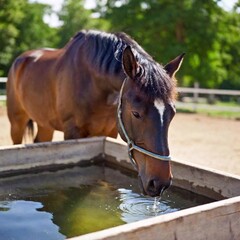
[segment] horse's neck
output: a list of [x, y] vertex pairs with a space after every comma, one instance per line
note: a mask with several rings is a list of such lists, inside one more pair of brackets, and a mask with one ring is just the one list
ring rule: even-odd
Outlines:
[[115, 105], [117, 106], [119, 94], [124, 80], [125, 79], [125, 75], [119, 76], [111, 76], [104, 78], [105, 84], [104, 82], [105, 89], [103, 90], [103, 94], [108, 94], [104, 96], [107, 97], [107, 105]]
[[117, 106], [119, 97], [119, 91], [114, 91], [110, 93], [109, 93], [107, 97], [107, 105], [110, 105]]
[[108, 83], [111, 88], [113, 93], [114, 92], [120, 92], [120, 90], [124, 81], [125, 77], [126, 77], [124, 73], [122, 72], [117, 76], [111, 76], [107, 77], [107, 85]]

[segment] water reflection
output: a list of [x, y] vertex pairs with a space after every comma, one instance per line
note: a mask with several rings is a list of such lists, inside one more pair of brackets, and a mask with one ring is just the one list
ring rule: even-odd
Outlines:
[[9, 239], [14, 240], [32, 240], [53, 239], [58, 240], [65, 239], [65, 236], [59, 233], [59, 227], [52, 222], [52, 214], [45, 212], [40, 212], [37, 210], [43, 207], [42, 203], [29, 201], [17, 200], [19, 201], [4, 201], [0, 203], [0, 237], [5, 240]]
[[42, 202], [44, 206], [41, 210], [53, 213], [53, 219], [54, 223], [60, 226], [60, 232], [69, 237], [80, 235], [120, 225], [124, 223], [119, 216], [120, 216], [118, 208], [119, 204], [116, 189], [109, 183], [103, 181], [99, 181], [94, 185], [83, 185], [78, 188], [74, 187], [59, 191], [55, 191], [46, 196], [37, 199]]

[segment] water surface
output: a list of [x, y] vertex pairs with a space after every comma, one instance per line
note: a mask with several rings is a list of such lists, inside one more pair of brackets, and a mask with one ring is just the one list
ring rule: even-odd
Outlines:
[[3, 179], [0, 180], [0, 239], [9, 240], [7, 239], [26, 240], [51, 239], [55, 240], [76, 236], [143, 219], [172, 212], [210, 202], [211, 200], [184, 190], [177, 188], [171, 188], [164, 193], [160, 201], [154, 205], [155, 199], [143, 196], [139, 191], [137, 180], [134, 176], [124, 174], [122, 172], [101, 166], [89, 166], [87, 167], [76, 167], [69, 169], [61, 170], [54, 172], [47, 172], [36, 174], [31, 174]]

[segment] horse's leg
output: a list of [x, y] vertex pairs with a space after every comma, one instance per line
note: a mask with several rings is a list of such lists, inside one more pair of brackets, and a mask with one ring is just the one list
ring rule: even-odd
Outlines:
[[22, 141], [26, 127], [27, 124], [29, 120], [28, 116], [24, 113], [20, 113], [22, 114], [15, 114], [15, 116], [9, 117], [10, 122], [11, 126], [11, 137], [14, 145], [15, 144], [21, 144], [22, 142]]
[[10, 132], [13, 143], [14, 144], [21, 144], [23, 139], [24, 134], [28, 121], [30, 120], [27, 114], [24, 110], [21, 103], [18, 98], [18, 94], [15, 92], [14, 83], [18, 82], [19, 81], [15, 81], [14, 82], [15, 78], [12, 72], [12, 68], [11, 70], [8, 77], [7, 86], [7, 112], [8, 118], [10, 122]]
[[34, 140], [35, 143], [40, 142], [44, 142], [51, 141], [53, 137], [54, 130], [46, 128], [44, 128], [38, 125], [38, 129], [37, 134]]

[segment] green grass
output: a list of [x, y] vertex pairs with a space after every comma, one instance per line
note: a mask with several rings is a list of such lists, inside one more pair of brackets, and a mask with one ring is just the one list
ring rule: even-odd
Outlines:
[[225, 106], [236, 107], [240, 107], [240, 104], [236, 102], [231, 102], [233, 101], [229, 102], [222, 102], [218, 101], [214, 104], [218, 106]]
[[191, 114], [195, 113], [196, 114], [201, 114], [206, 115], [211, 117], [215, 117], [231, 119], [240, 120], [240, 112], [236, 112], [222, 111], [210, 110], [198, 109], [195, 111], [190, 109], [182, 108], [178, 108], [177, 111], [178, 112]]
[[201, 114], [203, 114], [213, 117], [218, 117], [231, 119], [240, 120], [240, 112], [236, 112], [222, 111], [215, 111], [203, 110], [199, 110], [200, 115]]
[[6, 107], [6, 101], [0, 101], [0, 106], [2, 107]]
[[[216, 103], [214, 104], [210, 104], [209, 106], [223, 107], [223, 109], [213, 109], [205, 107], [201, 104], [198, 105], [200, 106], [196, 106], [196, 111], [191, 105], [187, 106], [179, 106], [177, 109], [178, 112], [190, 113], [194, 113], [201, 114], [213, 117], [225, 118], [232, 119], [240, 120], [240, 111], [231, 111], [231, 108], [235, 108], [236, 107], [240, 108], [240, 103], [238, 103], [235, 101], [230, 101], [226, 102], [220, 101], [216, 101]], [[228, 108], [229, 106], [229, 110]]]

